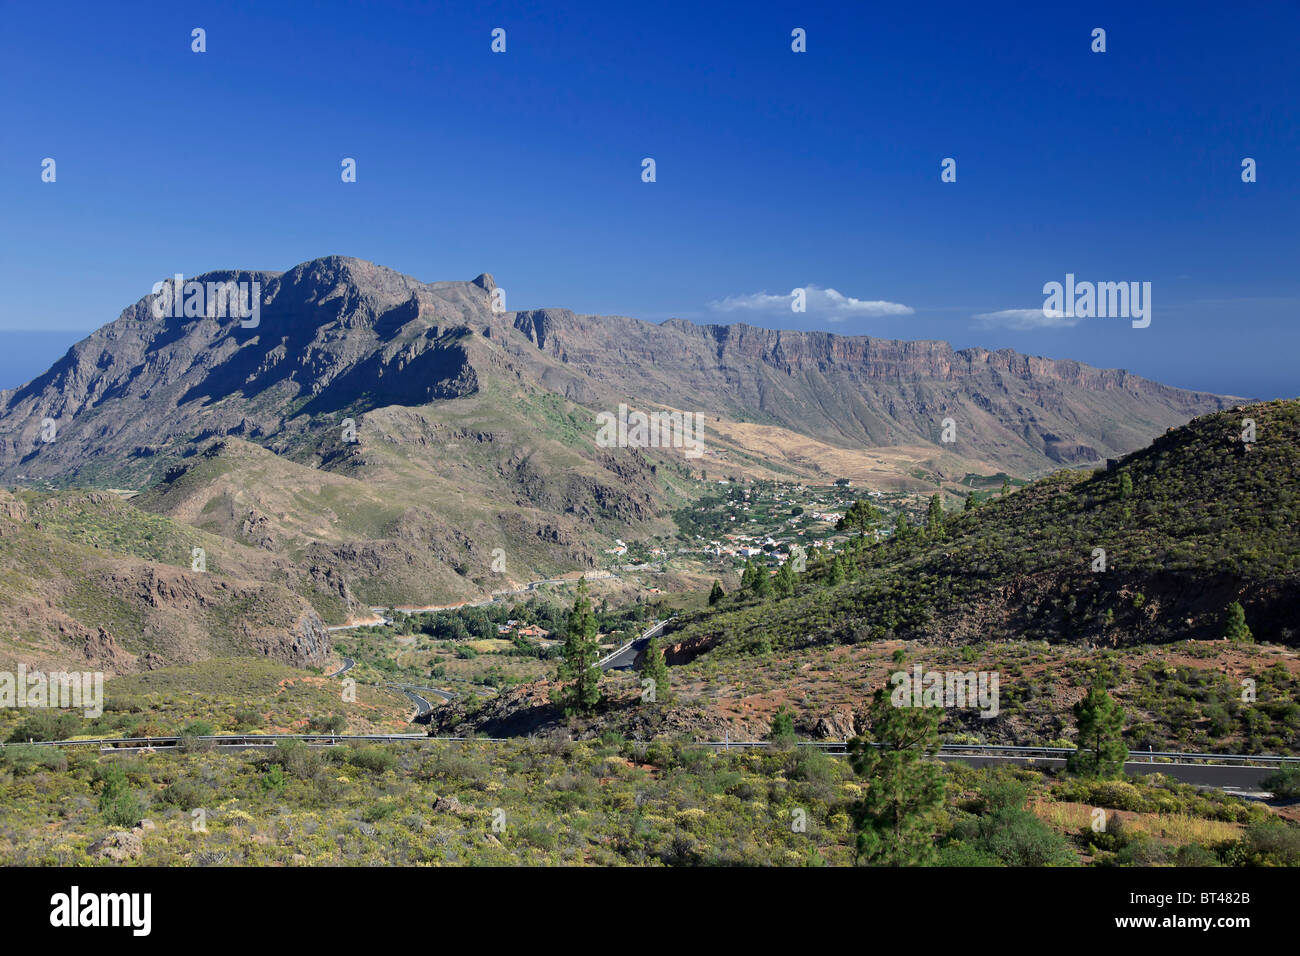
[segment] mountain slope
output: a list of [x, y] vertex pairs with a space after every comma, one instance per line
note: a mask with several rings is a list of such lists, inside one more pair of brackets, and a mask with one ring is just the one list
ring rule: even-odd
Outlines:
[[[764, 732], [760, 715], [747, 712], [749, 697], [767, 693], [796, 703], [815, 699], [789, 688], [817, 679], [817, 701], [850, 708], [847, 723], [829, 724], [818, 734], [852, 733], [852, 711], [892, 666], [888, 655], [898, 649], [906, 660], [939, 659], [950, 667], [1002, 671], [1008, 706], [1057, 676], [1041, 665], [1032, 681], [1020, 673], [1023, 662], [1045, 663], [1048, 651], [1075, 666], [1099, 658], [1095, 651], [1186, 641], [1217, 641], [1224, 633], [1226, 606], [1240, 601], [1255, 639], [1300, 648], [1300, 401], [1277, 401], [1204, 416], [1167, 434], [1108, 469], [1059, 472], [970, 511], [948, 513], [942, 533], [921, 531], [841, 552], [847, 580], [834, 584], [833, 555], [813, 555], [791, 598], [765, 599], [737, 591], [706, 611], [683, 615], [664, 639], [677, 688], [691, 689], [691, 705], [652, 714], [625, 697], [593, 722], [593, 732], [650, 733], [667, 728], [716, 735], [729, 726], [737, 733]], [[474, 715], [455, 705], [435, 716], [436, 733], [525, 732], [562, 722], [543, 694], [523, 687]], [[1300, 729], [1295, 674], [1283, 668], [1269, 712], [1290, 736]], [[1260, 648], [1243, 673], [1262, 686], [1274, 680], [1269, 670], [1296, 657]], [[1059, 699], [1043, 710], [1038, 734], [1059, 733], [1064, 705]], [[1011, 742], [1024, 727], [973, 720], [972, 727]], [[1242, 686], [1230, 680], [1210, 697], [1230, 709]], [[1255, 442], [1242, 442], [1244, 419], [1255, 422]], [[1141, 671], [1141, 682], [1161, 679], [1163, 665]], [[1288, 750], [1300, 748], [1299, 737], [1283, 739]], [[1073, 683], [1087, 682], [1087, 672], [1074, 671]]]
[[[11, 671], [18, 662], [44, 670], [68, 667], [122, 673], [225, 656], [262, 656], [297, 666], [324, 665], [331, 647], [323, 624], [310, 602], [284, 583], [275, 583], [275, 568], [243, 561], [237, 547], [163, 518], [145, 514], [103, 493], [65, 497], [15, 496], [0, 490], [0, 615], [7, 624], [0, 645], [0, 667]], [[210, 561], [205, 571], [192, 571], [192, 548], [204, 548]]]
[[776, 331], [743, 325], [699, 326], [676, 319], [658, 326], [628, 318], [578, 316], [566, 310], [549, 309], [518, 313], [515, 323], [537, 346], [594, 379], [610, 383], [624, 381], [643, 398], [745, 421], [772, 422], [841, 447], [940, 443], [944, 418], [952, 418], [957, 428], [952, 451], [993, 462], [1010, 473], [1032, 475], [1066, 464], [1095, 461], [1131, 451], [1172, 425], [1239, 401], [1160, 385], [1120, 370], [1099, 370], [1079, 363], [976, 348], [957, 351], [945, 342], [890, 340], [816, 332]]
[[[659, 325], [618, 317], [579, 316], [560, 308], [501, 314], [491, 311], [492, 279], [427, 284], [360, 260], [332, 256], [300, 265], [286, 273], [214, 272], [197, 278], [199, 282], [258, 281], [262, 286], [260, 324], [250, 329], [227, 317], [153, 318], [150, 295], [77, 345], [46, 373], [18, 389], [0, 392], [0, 481], [42, 479], [141, 486], [160, 478], [178, 444], [232, 434], [299, 457], [337, 437], [339, 420], [389, 406], [417, 407], [482, 393], [489, 383], [526, 385], [593, 409], [611, 409], [621, 400], [649, 402], [734, 420], [782, 426], [840, 447], [938, 444], [945, 417], [957, 424], [954, 451], [1018, 474], [1038, 473], [1062, 463], [1092, 461], [1132, 450], [1170, 426], [1231, 403], [1229, 399], [1162, 386], [1119, 371], [980, 348], [955, 351], [943, 342], [908, 342], [729, 326], [698, 326], [678, 320]], [[55, 442], [39, 440], [45, 417], [59, 425]]]

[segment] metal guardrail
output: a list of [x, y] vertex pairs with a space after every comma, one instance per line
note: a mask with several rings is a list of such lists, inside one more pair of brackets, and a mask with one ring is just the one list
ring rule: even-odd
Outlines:
[[630, 640], [623, 645], [597, 661], [595, 666], [602, 667], [625, 652], [635, 644], [640, 641], [656, 635], [655, 631], [660, 631], [667, 624], [669, 619], [665, 619], [657, 622], [639, 636]]
[[[233, 734], [223, 735], [117, 738], [95, 738], [53, 741], [29, 741], [32, 746], [97, 746], [105, 750], [134, 749], [175, 749], [189, 740], [211, 742], [220, 746], [269, 747], [280, 741], [299, 740], [309, 744], [332, 745], [354, 742], [398, 742], [425, 741], [499, 743], [525, 740], [529, 738], [459, 737], [430, 736], [422, 734], [383, 734], [361, 735], [326, 734]], [[1300, 764], [1300, 756], [1135, 751], [1130, 753], [1128, 763], [1163, 762], [1185, 764], [1207, 763], [1230, 766], [1268, 765], [1273, 766]], [[1075, 751], [1071, 748], [997, 745], [946, 744], [937, 752], [938, 756], [1005, 756], [1065, 758]], [[685, 745], [730, 750], [774, 747], [771, 741], [724, 741], [685, 742]], [[848, 741], [796, 741], [795, 746], [822, 750], [834, 754], [848, 753]], [[0, 749], [24, 744], [0, 744]]]

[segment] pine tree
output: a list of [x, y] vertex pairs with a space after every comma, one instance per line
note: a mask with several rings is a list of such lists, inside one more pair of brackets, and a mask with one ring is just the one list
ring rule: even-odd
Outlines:
[[784, 704], [779, 706], [773, 717], [767, 739], [773, 741], [792, 739], [796, 736], [793, 721], [793, 716]]
[[1239, 602], [1235, 601], [1228, 605], [1226, 612], [1226, 621], [1224, 635], [1227, 640], [1248, 643], [1253, 642], [1252, 632], [1246, 622], [1244, 609]]
[[868, 501], [864, 499], [857, 499], [839, 520], [836, 525], [836, 530], [857, 529], [860, 535], [866, 535], [879, 519], [880, 515], [876, 508]]
[[927, 512], [926, 525], [928, 534], [935, 537], [941, 537], [944, 530], [944, 512], [940, 493], [936, 493], [930, 500]]
[[1129, 498], [1133, 492], [1133, 483], [1131, 475], [1128, 471], [1123, 471], [1120, 476], [1119, 490], [1120, 498], [1125, 499]]
[[1003, 496], [1007, 495], [1010, 491], [1009, 478], [1005, 478], [1001, 488], [1000, 495]]
[[712, 586], [708, 599], [708, 604], [713, 607], [724, 597], [725, 593], [722, 588], [719, 581], [715, 579]]
[[847, 574], [845, 562], [842, 555], [836, 554], [831, 564], [830, 582], [831, 586], [843, 584], [847, 578]]
[[788, 559], [780, 567], [773, 583], [774, 593], [779, 597], [793, 597], [795, 586], [795, 580], [791, 563]]
[[642, 680], [652, 680], [654, 689], [654, 702], [660, 704], [668, 704], [672, 702], [672, 696], [669, 672], [658, 636], [651, 638], [644, 647], [642, 664], [640, 672]]
[[968, 512], [975, 510], [976, 504], [975, 495], [973, 491], [966, 495], [963, 511]]
[[938, 814], [945, 802], [945, 780], [942, 768], [925, 758], [939, 749], [938, 712], [927, 708], [894, 706], [883, 688], [877, 691], [868, 712], [869, 733], [850, 740], [850, 761], [856, 773], [868, 781], [865, 796], [853, 806], [857, 835], [856, 849], [859, 862], [874, 865], [919, 865], [935, 859], [934, 836], [938, 826]]
[[602, 673], [597, 665], [599, 658], [599, 646], [597, 642], [597, 625], [584, 576], [579, 583], [573, 608], [568, 619], [566, 639], [563, 656], [557, 668], [557, 680], [561, 685], [558, 689], [556, 702], [562, 706], [566, 716], [592, 713], [600, 700], [599, 681]]
[[912, 539], [914, 529], [906, 513], [900, 513], [895, 523], [893, 535], [894, 540], [904, 543]]
[[1125, 717], [1124, 711], [1111, 697], [1102, 681], [1096, 680], [1092, 685], [1088, 693], [1074, 708], [1078, 729], [1078, 747], [1067, 759], [1067, 768], [1071, 773], [1106, 779], [1122, 776], [1128, 750], [1122, 739]]
[[766, 564], [756, 560], [755, 567], [755, 572], [752, 586], [754, 594], [760, 598], [766, 598], [770, 596], [772, 591], [772, 579]]

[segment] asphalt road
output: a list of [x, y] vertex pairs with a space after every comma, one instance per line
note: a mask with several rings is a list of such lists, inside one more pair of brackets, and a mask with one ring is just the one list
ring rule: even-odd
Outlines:
[[637, 656], [652, 637], [660, 635], [667, 621], [659, 621], [638, 638], [626, 644], [598, 663], [602, 670], [613, 670], [632, 669]]
[[328, 677], [337, 677], [341, 676], [354, 667], [356, 663], [353, 659], [345, 657], [343, 659], [343, 665], [341, 669], [333, 673], [326, 675]]
[[427, 715], [432, 712], [432, 705], [427, 699], [411, 690], [402, 689], [403, 693], [416, 704], [417, 710], [416, 719]]
[[[1277, 768], [1141, 761], [1127, 761], [1123, 768], [1129, 777], [1161, 773], [1181, 782], [1225, 789], [1258, 790], [1262, 779], [1275, 772]], [[1063, 768], [1066, 760], [1059, 758], [1025, 757], [1010, 755], [969, 755], [953, 754], [940, 756], [940, 760], [960, 762], [977, 767], [1004, 765], [1014, 765], [1043, 768]]]

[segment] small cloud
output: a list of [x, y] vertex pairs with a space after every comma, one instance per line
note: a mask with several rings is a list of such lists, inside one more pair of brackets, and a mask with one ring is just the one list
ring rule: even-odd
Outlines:
[[1059, 311], [1048, 311], [1042, 308], [1034, 309], [1013, 309], [977, 314], [973, 316], [981, 328], [1002, 328], [1016, 330], [1031, 330], [1049, 328], [1063, 328], [1075, 326], [1081, 320], [1077, 317], [1070, 317]]
[[[880, 300], [864, 300], [845, 295], [832, 288], [808, 285], [802, 288], [805, 294], [805, 312], [809, 315], [821, 317], [833, 322], [855, 317], [875, 317], [913, 314], [914, 310], [903, 304]], [[793, 291], [784, 295], [762, 292], [753, 294], [732, 296], [708, 303], [710, 311], [727, 313], [738, 312], [773, 315], [790, 314], [795, 295]]]

